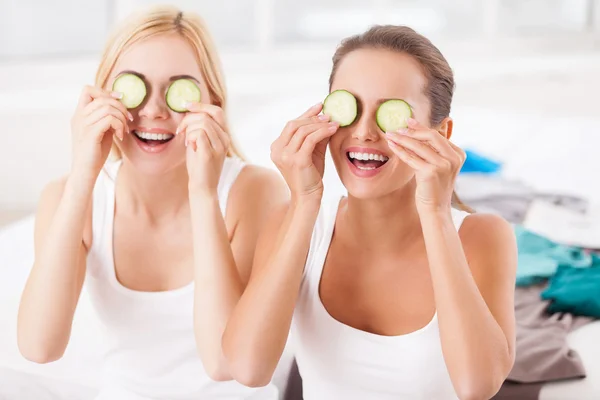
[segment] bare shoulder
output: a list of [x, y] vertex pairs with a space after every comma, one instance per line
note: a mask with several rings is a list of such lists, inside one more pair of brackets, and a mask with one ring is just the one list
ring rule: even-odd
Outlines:
[[289, 198], [289, 191], [285, 182], [277, 172], [268, 168], [252, 165], [247, 165], [241, 172], [238, 178], [232, 188], [228, 207], [238, 216], [249, 212], [253, 213], [260, 212], [260, 210], [271, 210], [281, 204], [286, 203]]
[[470, 262], [471, 268], [485, 268], [489, 273], [489, 268], [495, 268], [496, 265], [503, 270], [513, 274], [516, 268], [517, 258], [517, 247], [515, 234], [512, 225], [499, 215], [480, 213], [467, 216], [460, 228], [459, 232], [465, 253]]

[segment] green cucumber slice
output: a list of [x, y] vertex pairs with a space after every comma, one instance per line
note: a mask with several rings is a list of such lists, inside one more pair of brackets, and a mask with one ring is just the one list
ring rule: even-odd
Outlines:
[[186, 112], [185, 104], [189, 102], [200, 102], [201, 98], [201, 91], [195, 82], [189, 79], [177, 79], [169, 87], [166, 94], [166, 101], [169, 108], [176, 112]]
[[376, 119], [378, 127], [384, 132], [393, 132], [399, 129], [408, 127], [407, 120], [412, 117], [412, 108], [403, 100], [393, 99], [383, 102], [378, 108], [376, 114]]
[[112, 90], [122, 94], [120, 101], [124, 104], [126, 108], [131, 109], [138, 107], [144, 101], [147, 92], [145, 83], [141, 78], [133, 74], [126, 73], [116, 78], [113, 84]]
[[325, 99], [323, 103], [323, 114], [328, 115], [333, 122], [338, 122], [341, 127], [347, 126], [353, 123], [357, 116], [357, 101], [353, 94], [345, 90], [337, 90], [330, 93]]

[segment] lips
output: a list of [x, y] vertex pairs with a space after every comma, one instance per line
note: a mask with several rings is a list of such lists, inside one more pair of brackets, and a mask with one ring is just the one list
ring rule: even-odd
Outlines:
[[346, 156], [351, 172], [355, 175], [362, 178], [367, 178], [372, 177], [379, 173], [381, 169], [388, 161], [389, 157], [377, 150], [373, 149], [353, 147], [346, 150]]
[[143, 128], [141, 127], [131, 131], [133, 137], [139, 148], [145, 152], [155, 154], [159, 153], [168, 148], [175, 135], [167, 130], [158, 128]]

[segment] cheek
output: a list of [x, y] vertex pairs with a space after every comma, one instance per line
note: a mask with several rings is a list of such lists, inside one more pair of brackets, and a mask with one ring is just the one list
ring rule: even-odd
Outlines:
[[330, 138], [329, 145], [330, 149], [340, 150], [343, 144], [344, 139], [346, 136], [345, 134], [346, 128], [338, 128], [337, 132]]

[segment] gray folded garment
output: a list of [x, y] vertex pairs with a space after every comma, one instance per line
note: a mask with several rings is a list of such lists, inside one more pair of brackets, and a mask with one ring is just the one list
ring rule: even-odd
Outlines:
[[517, 327], [516, 362], [508, 378], [512, 381], [524, 383], [539, 382], [585, 377], [585, 371], [579, 355], [573, 350], [569, 348], [566, 338], [570, 332], [592, 321], [592, 318], [576, 316], [566, 313], [548, 314], [546, 311], [549, 301], [541, 299], [541, 293], [548, 284], [547, 283], [527, 287], [517, 287], [515, 294], [515, 311]]
[[582, 378], [586, 376], [584, 366], [577, 352], [569, 348], [566, 338], [570, 332], [592, 321], [592, 318], [575, 316], [567, 313], [548, 314], [546, 311], [549, 301], [542, 300], [540, 295], [548, 284], [547, 283], [526, 287], [517, 287], [515, 293], [516, 341], [516, 358], [514, 366], [504, 384], [497, 395], [492, 399], [497, 400], [509, 399], [532, 400], [538, 399], [543, 383], [553, 381]]

